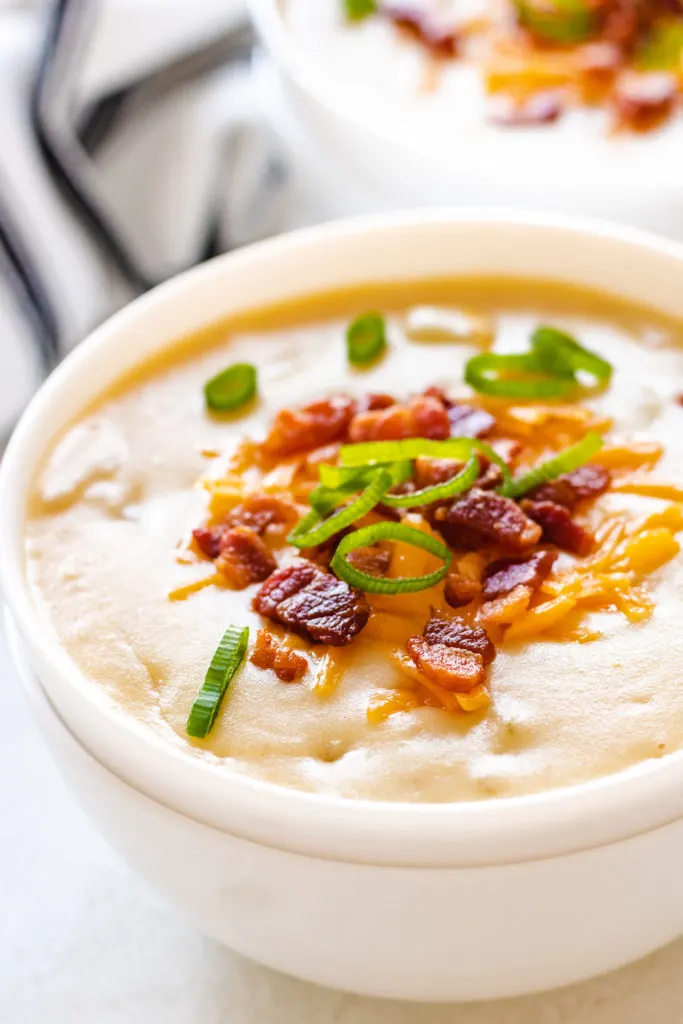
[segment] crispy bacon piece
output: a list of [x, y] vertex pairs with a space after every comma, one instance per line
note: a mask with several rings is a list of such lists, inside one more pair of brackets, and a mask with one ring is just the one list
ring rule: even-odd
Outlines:
[[295, 506], [289, 501], [277, 496], [259, 492], [250, 495], [226, 517], [226, 526], [246, 526], [260, 534], [282, 530], [289, 530], [298, 520], [299, 514]]
[[422, 392], [423, 396], [436, 398], [438, 400], [445, 406], [443, 407], [450, 409], [454, 403], [452, 402], [445, 389], [437, 385], [431, 385]]
[[435, 514], [435, 523], [446, 539], [454, 547], [478, 547], [487, 542], [492, 542], [514, 551], [524, 552], [540, 540], [542, 530], [515, 502], [494, 492], [475, 487], [452, 504], [438, 509]]
[[601, 34], [603, 40], [616, 46], [622, 54], [627, 54], [633, 49], [638, 39], [641, 23], [639, 4], [629, 0], [612, 0], [607, 7]]
[[493, 600], [513, 591], [517, 586], [524, 585], [534, 592], [549, 574], [557, 556], [551, 551], [539, 551], [524, 558], [518, 559], [504, 559], [493, 562], [485, 569], [482, 595], [485, 601]]
[[485, 669], [481, 656], [461, 648], [457, 648], [439, 643], [431, 643], [423, 637], [410, 637], [407, 643], [408, 652], [418, 668], [427, 678], [445, 689], [467, 694], [484, 680]]
[[423, 632], [423, 636], [428, 643], [439, 644], [468, 651], [481, 657], [484, 665], [488, 664], [495, 658], [496, 652], [494, 645], [483, 628], [470, 626], [462, 619], [458, 617], [446, 618], [433, 613]]
[[196, 545], [203, 554], [208, 558], [212, 560], [216, 559], [220, 552], [220, 545], [223, 529], [198, 528], [193, 530], [192, 534]]
[[348, 644], [366, 625], [370, 610], [365, 597], [334, 576], [313, 563], [303, 559], [297, 559], [273, 573], [254, 597], [253, 608], [263, 615], [314, 641], [337, 646]]
[[383, 3], [381, 9], [383, 15], [391, 20], [400, 28], [406, 32], [428, 49], [430, 53], [439, 58], [452, 58], [458, 55], [459, 45], [459, 38], [457, 33], [446, 25], [439, 23], [434, 14], [422, 9], [417, 5], [413, 8], [402, 4]]
[[572, 509], [581, 501], [595, 498], [607, 491], [611, 483], [610, 473], [600, 465], [587, 464], [552, 481], [540, 486], [529, 493], [529, 499], [533, 501], [552, 502]]
[[352, 566], [360, 571], [379, 577], [385, 575], [389, 567], [391, 559], [390, 552], [376, 547], [367, 547], [352, 550], [347, 556], [347, 560]]
[[378, 411], [360, 413], [354, 417], [349, 430], [349, 437], [352, 442], [387, 440], [400, 440], [413, 437], [422, 437], [438, 440], [444, 440], [450, 436], [450, 424], [448, 412], [439, 400], [430, 396], [418, 396], [407, 405], [394, 405]]
[[216, 569], [237, 589], [243, 589], [252, 583], [265, 580], [277, 567], [275, 560], [257, 533], [247, 526], [236, 526], [225, 531], [220, 538], [220, 552], [216, 562]]
[[481, 593], [481, 586], [476, 580], [470, 579], [458, 573], [451, 573], [445, 577], [444, 586], [444, 596], [447, 603], [454, 608], [462, 607], [470, 603]]
[[276, 458], [282, 458], [296, 453], [314, 449], [335, 441], [344, 440], [350, 423], [355, 411], [355, 401], [344, 395], [336, 395], [329, 398], [315, 402], [297, 410], [283, 409], [276, 416], [270, 431], [263, 444], [263, 449], [267, 455]]
[[433, 459], [422, 457], [415, 460], [414, 475], [414, 482], [418, 490], [445, 482], [451, 479], [463, 468], [463, 464], [454, 460], [446, 459]]
[[451, 436], [456, 437], [481, 438], [487, 435], [496, 425], [495, 418], [486, 410], [462, 404], [455, 404], [450, 407], [449, 416], [451, 427]]
[[638, 132], [649, 131], [667, 119], [673, 111], [678, 95], [678, 85], [674, 75], [666, 72], [651, 72], [643, 74], [625, 73], [618, 78], [613, 94], [613, 105], [619, 124]]
[[390, 395], [383, 393], [370, 393], [363, 398], [359, 400], [357, 407], [357, 413], [383, 410], [397, 404], [397, 400]]
[[532, 594], [531, 587], [521, 584], [511, 591], [492, 600], [485, 601], [481, 606], [476, 618], [487, 626], [492, 625], [496, 626], [507, 625], [519, 619], [528, 609]]
[[251, 663], [264, 670], [271, 669], [281, 681], [289, 683], [299, 681], [307, 671], [308, 665], [306, 658], [291, 649], [280, 639], [276, 637], [266, 629], [260, 629], [257, 634], [256, 643], [250, 659]]
[[544, 540], [564, 550], [583, 556], [589, 554], [594, 544], [594, 539], [591, 533], [573, 520], [570, 512], [565, 506], [557, 504], [551, 501], [536, 501], [526, 500], [521, 503], [525, 513], [541, 527]]

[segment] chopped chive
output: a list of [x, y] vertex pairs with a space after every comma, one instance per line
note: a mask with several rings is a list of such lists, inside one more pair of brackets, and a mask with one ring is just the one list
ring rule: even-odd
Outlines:
[[248, 645], [249, 631], [248, 627], [229, 626], [225, 632], [215, 652], [206, 674], [203, 684], [194, 702], [189, 715], [186, 728], [187, 735], [197, 738], [205, 738], [211, 730], [228, 687], [241, 664]]
[[242, 407], [255, 396], [257, 388], [257, 371], [253, 365], [246, 363], [236, 363], [226, 368], [207, 382], [204, 388], [206, 403], [209, 409], [216, 411], [232, 411]]
[[595, 35], [599, 27], [595, 9], [583, 0], [515, 0], [519, 23], [536, 37], [548, 42], [562, 44], [578, 43], [586, 40]]
[[[357, 588], [369, 593], [388, 594], [397, 594], [421, 591], [435, 585], [445, 577], [451, 564], [452, 554], [449, 548], [433, 536], [405, 524], [389, 522], [380, 522], [358, 530], [344, 537], [339, 544], [330, 565], [330, 569], [340, 578]], [[439, 569], [420, 577], [401, 577], [397, 578], [377, 577], [359, 570], [347, 562], [347, 554], [360, 547], [366, 547], [383, 540], [394, 540], [404, 542], [427, 551], [441, 559], [444, 564]]]
[[548, 375], [543, 369], [537, 356], [533, 353], [514, 355], [507, 355], [492, 353], [484, 353], [473, 357], [465, 365], [465, 381], [478, 393], [499, 397], [527, 399], [564, 397], [574, 391], [577, 387], [574, 375]]
[[531, 336], [531, 347], [544, 371], [560, 376], [571, 376], [580, 371], [586, 372], [595, 378], [597, 384], [607, 384], [611, 378], [614, 366], [600, 356], [584, 347], [570, 335], [555, 327], [544, 325], [537, 328]]
[[297, 525], [287, 538], [288, 542], [300, 548], [314, 547], [328, 539], [363, 516], [378, 504], [393, 482], [390, 473], [382, 470], [374, 472], [374, 478], [357, 499], [350, 504], [341, 508], [327, 519], [323, 519], [315, 508]]
[[358, 316], [349, 326], [346, 334], [348, 359], [354, 365], [366, 365], [379, 358], [386, 348], [386, 330], [384, 318], [379, 313], [369, 312]]

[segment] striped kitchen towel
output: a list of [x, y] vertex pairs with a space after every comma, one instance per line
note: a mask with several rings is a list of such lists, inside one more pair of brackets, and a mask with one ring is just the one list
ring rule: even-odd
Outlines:
[[37, 385], [63, 354], [109, 314], [156, 283], [212, 255], [277, 231], [285, 213], [287, 176], [265, 125], [255, 112], [248, 64], [253, 60], [253, 37], [239, 0], [60, 0], [50, 4], [0, 0], [0, 301], [0, 443]]

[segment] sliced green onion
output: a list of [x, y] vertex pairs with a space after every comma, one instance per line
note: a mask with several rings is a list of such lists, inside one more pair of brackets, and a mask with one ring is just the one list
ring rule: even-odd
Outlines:
[[433, 458], [451, 458], [463, 461], [470, 456], [473, 446], [480, 444], [469, 438], [453, 438], [441, 441], [437, 441], [424, 438], [411, 438], [397, 441], [386, 441], [364, 442], [342, 446], [339, 453], [340, 466], [348, 467], [409, 461], [422, 457]]
[[228, 411], [240, 408], [252, 399], [256, 393], [257, 385], [257, 371], [253, 365], [246, 363], [238, 363], [230, 366], [209, 380], [204, 387], [205, 398], [208, 408], [215, 411]]
[[401, 507], [406, 508], [429, 504], [452, 497], [472, 487], [479, 475], [480, 469], [480, 463], [478, 457], [473, 453], [462, 470], [450, 480], [403, 495], [393, 495], [389, 492], [383, 496], [382, 503], [390, 507]]
[[343, 467], [390, 463], [401, 463], [419, 458], [450, 459], [461, 461], [469, 459], [473, 452], [478, 452], [486, 456], [489, 461], [497, 465], [501, 470], [505, 485], [512, 479], [509, 467], [499, 454], [489, 445], [477, 439], [467, 438], [455, 438], [439, 441], [422, 438], [412, 438], [399, 441], [388, 441], [366, 442], [341, 446], [339, 457]]
[[[349, 467], [326, 464], [321, 464], [319, 468], [319, 476], [321, 486], [332, 488], [343, 488], [352, 486], [358, 482], [364, 487], [368, 481], [368, 474], [372, 474], [372, 466], [367, 464], [356, 467]], [[384, 468], [392, 475], [392, 486], [396, 486], [408, 480], [412, 474], [412, 462], [406, 460], [388, 464]]]
[[544, 371], [561, 376], [575, 376], [577, 372], [583, 371], [593, 376], [598, 384], [608, 384], [613, 372], [613, 365], [595, 353], [585, 348], [570, 335], [554, 327], [544, 325], [537, 328], [531, 336], [531, 347]]
[[315, 508], [294, 528], [287, 539], [289, 543], [301, 548], [313, 547], [322, 543], [366, 514], [379, 503], [383, 496], [392, 484], [391, 474], [385, 471], [380, 471], [357, 499], [344, 507], [326, 519], [322, 519]]
[[[452, 557], [451, 549], [431, 535], [404, 524], [388, 522], [381, 522], [358, 530], [343, 538], [339, 544], [330, 565], [330, 569], [340, 578], [357, 588], [369, 593], [392, 594], [415, 592], [429, 588], [442, 580], [448, 573]], [[440, 569], [421, 577], [407, 577], [395, 578], [377, 577], [361, 571], [348, 563], [346, 556], [355, 549], [371, 545], [381, 540], [395, 540], [407, 543], [427, 551], [443, 560], [444, 564]]]
[[205, 738], [211, 730], [228, 687], [241, 664], [248, 645], [249, 633], [248, 627], [229, 626], [225, 632], [212, 659], [201, 688], [191, 708], [186, 727], [187, 735], [198, 738]]
[[578, 443], [566, 449], [547, 461], [524, 474], [513, 479], [508, 485], [504, 485], [499, 489], [501, 494], [508, 497], [516, 498], [541, 485], [578, 468], [588, 462], [596, 452], [600, 450], [603, 444], [602, 438], [594, 433], [589, 433]]
[[648, 71], [675, 71], [679, 69], [683, 58], [683, 20], [671, 18], [655, 26], [635, 55], [636, 66], [641, 70]]
[[484, 353], [473, 357], [465, 365], [465, 380], [477, 392], [491, 396], [526, 399], [563, 397], [575, 390], [577, 385], [573, 375], [548, 376], [535, 353], [509, 355], [490, 353]]
[[582, 0], [514, 0], [520, 24], [536, 36], [546, 41], [563, 44], [576, 43], [587, 40], [597, 32], [598, 24], [595, 13], [591, 6]]
[[348, 360], [355, 365], [366, 365], [376, 360], [386, 350], [386, 330], [384, 318], [378, 312], [369, 312], [358, 317], [349, 325], [346, 336]]
[[[322, 464], [320, 468], [321, 484], [310, 493], [308, 500], [321, 517], [326, 515], [343, 502], [347, 501], [352, 495], [365, 488], [374, 478], [378, 472], [379, 466], [363, 466], [350, 469]], [[390, 487], [400, 485], [412, 476], [413, 468], [410, 462], [387, 464], [382, 468], [390, 477]], [[322, 480], [340, 481], [334, 486], [329, 485]], [[330, 470], [330, 473], [324, 473], [323, 470]]]
[[377, 11], [377, 0], [344, 0], [345, 11], [348, 18], [353, 21], [361, 20]]

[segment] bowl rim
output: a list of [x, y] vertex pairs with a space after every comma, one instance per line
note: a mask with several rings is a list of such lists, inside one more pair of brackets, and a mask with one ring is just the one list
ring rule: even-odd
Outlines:
[[[130, 756], [126, 768], [106, 763], [79, 733], [78, 739], [95, 757], [141, 791], [196, 820], [274, 847], [340, 860], [410, 866], [474, 866], [513, 863], [586, 850], [616, 842], [668, 824], [683, 816], [683, 750], [587, 782], [532, 794], [461, 803], [382, 802], [300, 791], [252, 778], [189, 754], [119, 708], [77, 668], [36, 606], [24, 572], [23, 519], [25, 500], [34, 472], [24, 471], [25, 460], [35, 468], [55, 437], [49, 433], [50, 413], [73, 380], [95, 365], [138, 320], [184, 300], [201, 286], [223, 284], [238, 263], [258, 271], [259, 264], [270, 259], [291, 259], [296, 250], [333, 246], [394, 232], [459, 230], [463, 225], [478, 231], [548, 229], [566, 242], [579, 235], [582, 244], [615, 243], [640, 252], [643, 258], [657, 254], [671, 260], [683, 279], [683, 245], [635, 229], [591, 220], [520, 211], [480, 210], [419, 210], [351, 219], [290, 233], [222, 256], [185, 273], [136, 300], [102, 325], [69, 355], [37, 393], [16, 428], [0, 466], [0, 583], [10, 612], [40, 680], [57, 674], [79, 708], [87, 709], [108, 736]], [[103, 389], [116, 373], [101, 376]]]
[[[372, 103], [362, 104], [349, 99], [307, 61], [287, 28], [283, 10], [287, 0], [245, 0], [250, 17], [267, 49], [278, 67], [286, 73], [288, 79], [329, 114], [355, 131], [362, 130], [384, 145], [399, 149], [413, 165], [415, 152], [407, 132], [392, 129], [389, 119], [382, 117], [381, 106]], [[533, 185], [544, 184], [552, 172], [555, 187], [574, 189], [580, 186], [609, 190], [609, 194], [621, 185], [635, 190], [643, 196], [650, 194], [654, 182], [681, 192], [682, 187], [666, 170], [667, 161], [654, 161], [648, 169], [650, 180], [646, 185], [642, 180], [643, 164], [626, 165], [619, 154], [597, 167], [582, 159], [543, 162], [543, 178], [534, 178], [534, 164], [508, 150], [505, 161], [506, 176], [523, 185], [528, 184], [530, 172]], [[463, 138], [464, 145], [456, 153], [439, 144], [439, 139], [430, 135], [428, 162], [433, 168], [452, 176], [455, 172], [464, 181], [474, 173], [493, 188], [500, 179], [500, 162], [492, 159], [490, 146], [480, 147], [474, 137]], [[501, 134], [502, 141], [510, 135]], [[615, 171], [620, 177], [615, 183]]]

